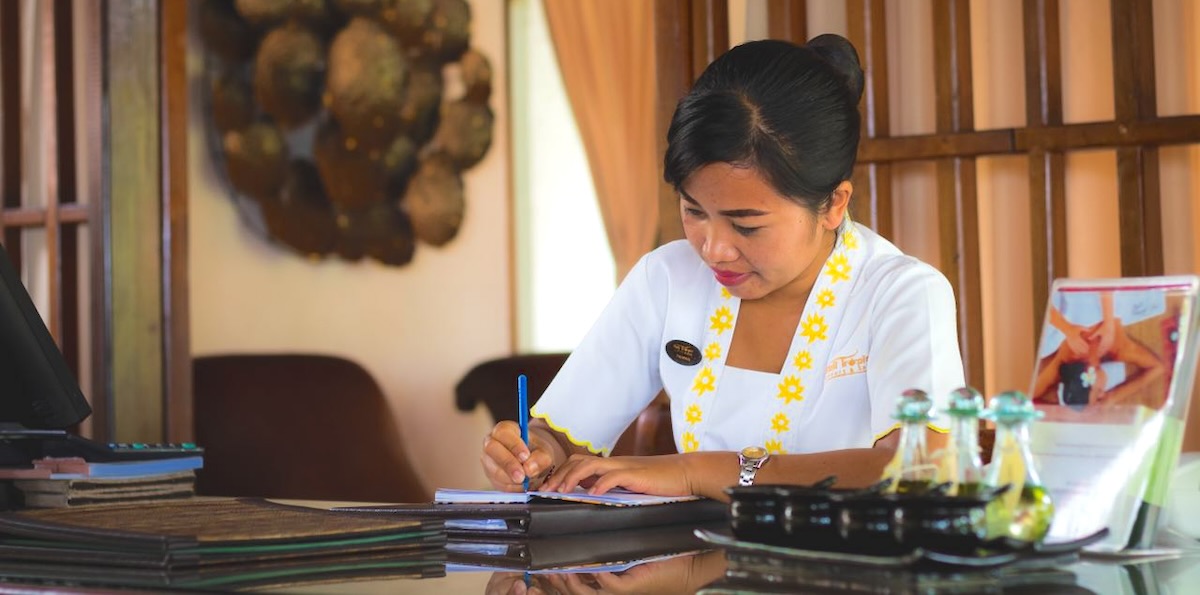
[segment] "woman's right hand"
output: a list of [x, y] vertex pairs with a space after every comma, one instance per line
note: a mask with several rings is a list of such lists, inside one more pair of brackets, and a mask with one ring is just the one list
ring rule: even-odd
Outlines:
[[549, 445], [537, 434], [530, 432], [530, 444], [526, 445], [522, 439], [518, 424], [507, 419], [496, 424], [484, 440], [481, 461], [485, 473], [495, 489], [503, 491], [514, 492], [524, 491], [523, 482], [528, 476], [531, 487], [539, 485], [546, 475], [553, 467], [553, 456]]

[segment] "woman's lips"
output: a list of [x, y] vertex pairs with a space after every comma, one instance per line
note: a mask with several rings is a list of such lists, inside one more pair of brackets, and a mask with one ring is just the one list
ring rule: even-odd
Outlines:
[[745, 280], [749, 275], [749, 273], [738, 273], [713, 269], [715, 279], [724, 286], [734, 286]]

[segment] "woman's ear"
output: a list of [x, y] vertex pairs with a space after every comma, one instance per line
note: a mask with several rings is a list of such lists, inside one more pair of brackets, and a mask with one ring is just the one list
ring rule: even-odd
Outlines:
[[822, 226], [828, 230], [833, 230], [838, 228], [846, 215], [849, 201], [853, 191], [852, 183], [848, 180], [843, 180], [835, 189], [832, 193], [829, 205], [822, 214], [821, 221]]

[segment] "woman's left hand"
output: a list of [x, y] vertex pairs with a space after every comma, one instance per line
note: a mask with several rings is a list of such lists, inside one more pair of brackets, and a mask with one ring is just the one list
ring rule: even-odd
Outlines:
[[570, 492], [579, 484], [587, 485], [589, 493], [600, 494], [618, 487], [633, 492], [656, 495], [673, 496], [694, 494], [693, 483], [689, 478], [684, 457], [679, 455], [604, 457], [573, 455], [563, 465], [559, 466], [540, 489], [546, 491]]

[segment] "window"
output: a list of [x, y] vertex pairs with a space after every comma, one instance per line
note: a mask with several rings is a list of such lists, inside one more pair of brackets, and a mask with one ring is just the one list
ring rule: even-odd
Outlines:
[[516, 346], [518, 352], [570, 351], [576, 346], [612, 295], [615, 285], [615, 267], [599, 212], [585, 153], [563, 84], [540, 0], [509, 0], [509, 48], [514, 180], [514, 229], [516, 288]]

